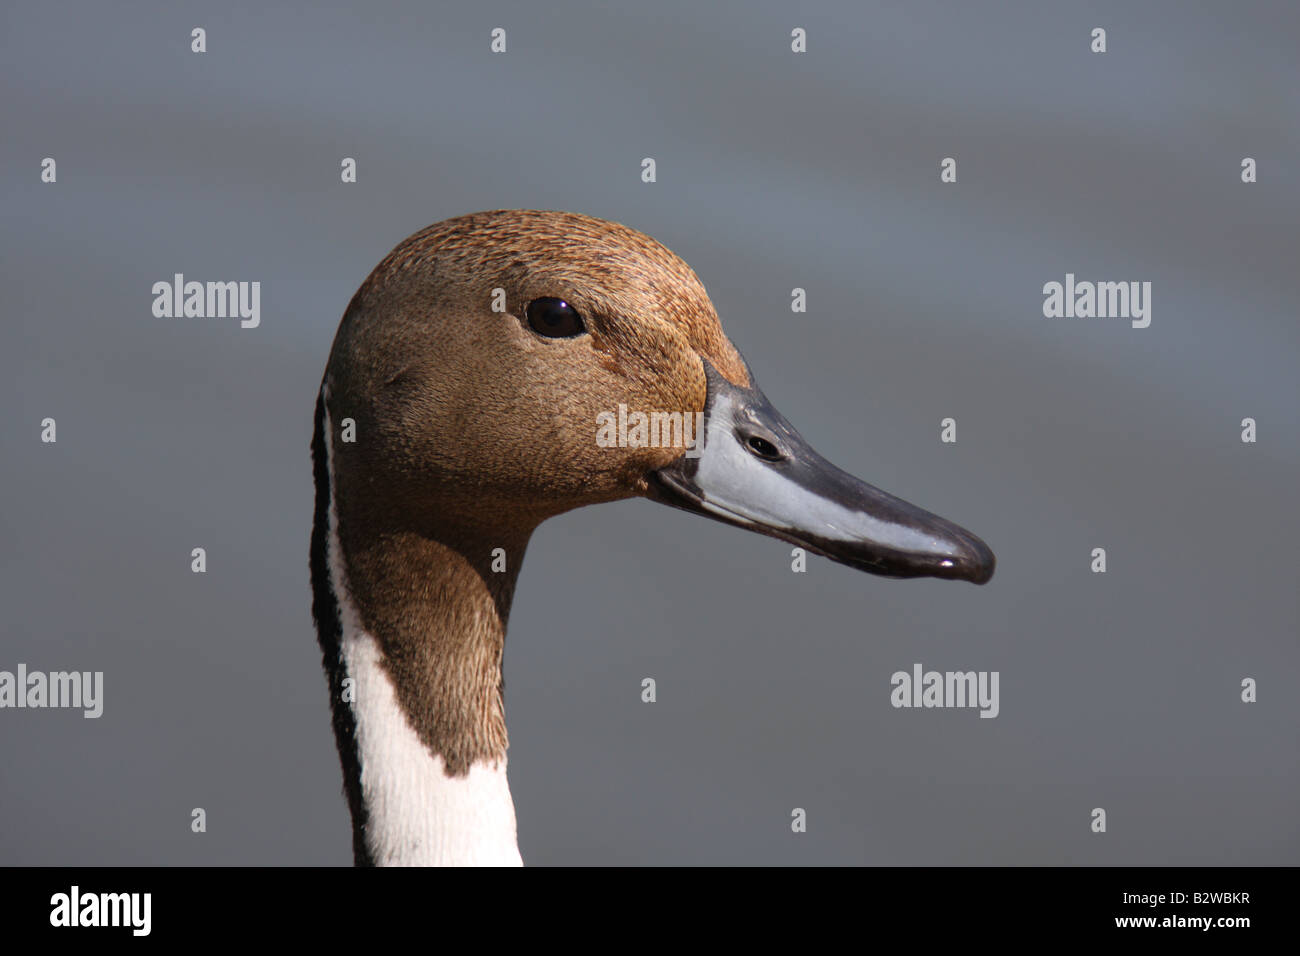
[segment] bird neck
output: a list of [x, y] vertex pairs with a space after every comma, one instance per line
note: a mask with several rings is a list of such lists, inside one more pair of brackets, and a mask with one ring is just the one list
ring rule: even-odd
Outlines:
[[509, 608], [528, 533], [508, 532], [478, 537], [449, 529], [396, 527], [366, 508], [348, 507], [351, 501], [372, 501], [375, 495], [348, 494], [350, 482], [337, 471], [338, 448], [323, 404], [317, 415], [317, 511], [312, 553], [315, 616], [331, 693], [334, 727], [353, 824], [354, 858], [359, 865], [520, 865], [514, 809], [507, 781], [502, 659]]

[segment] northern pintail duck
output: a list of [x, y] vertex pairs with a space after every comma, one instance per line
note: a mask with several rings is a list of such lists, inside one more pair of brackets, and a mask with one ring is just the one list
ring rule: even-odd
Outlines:
[[[624, 225], [566, 212], [499, 210], [448, 219], [405, 239], [376, 267], [354, 296], [337, 331], [317, 402], [313, 444], [316, 503], [310, 559], [316, 624], [322, 649], [358, 864], [520, 864], [514, 810], [507, 783], [502, 658], [511, 599], [529, 537], [542, 520], [580, 506], [639, 496], [778, 538], [864, 571], [892, 577], [930, 576], [984, 583], [993, 575], [994, 557], [984, 542], [954, 524], [868, 485], [822, 459], [767, 400], [723, 330], [705, 289], [689, 266], [658, 242]], [[686, 423], [666, 441], [633, 429], [629, 440], [598, 440], [614, 414]], [[701, 413], [705, 440], [691, 449], [689, 423]]]

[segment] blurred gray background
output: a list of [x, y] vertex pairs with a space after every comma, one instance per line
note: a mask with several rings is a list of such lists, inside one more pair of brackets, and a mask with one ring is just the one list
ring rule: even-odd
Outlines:
[[[392, 246], [432, 221], [489, 207], [554, 207], [618, 220], [655, 236], [693, 265], [769, 397], [832, 462], [981, 534], [1000, 560], [991, 585], [878, 579], [811, 557], [806, 575], [790, 573], [789, 546], [637, 500], [583, 510], [546, 523], [531, 542], [506, 642], [510, 769], [526, 863], [1300, 864], [1297, 560], [1300, 154], [1300, 15], [1293, 4], [1046, 4], [818, 3], [325, 3], [272, 11], [254, 3], [84, 3], [5, 4], [1, 34], [0, 374], [6, 394], [0, 437], [0, 668], [104, 670], [104, 717], [88, 721], [75, 711], [0, 710], [0, 864], [349, 864], [351, 838], [312, 623], [306, 563], [313, 500], [308, 447], [315, 394], [336, 325], [353, 291]], [[1001, 671], [1001, 714], [891, 708], [889, 676], [912, 667]], [[151, 285], [178, 272], [197, 280], [261, 280], [263, 322], [153, 318]], [[1042, 285], [1066, 276], [1153, 282], [1153, 322], [1044, 318]], [[939, 183], [940, 159], [958, 159], [958, 184]], [[1107, 28], [1109, 53], [1088, 52], [1092, 27]], [[339, 183], [342, 157], [358, 159], [359, 183]], [[959, 443], [940, 444], [939, 421], [956, 417]], [[1091, 548], [1108, 549], [1109, 573], [1089, 572]], [[1259, 183], [1240, 183], [1241, 157], [1258, 160]], [[1091, 808], [1107, 808], [1109, 833], [1090, 833]], [[1259, 703], [1240, 702], [1241, 678], [1259, 680]], [[491, 28], [507, 29], [508, 53], [489, 53]], [[193, 547], [208, 549], [208, 574], [190, 573]], [[808, 833], [790, 833], [791, 808], [807, 809]], [[642, 157], [658, 160], [658, 183], [639, 181]], [[658, 703], [640, 702], [642, 677], [657, 678]], [[808, 53], [789, 52], [794, 26], [807, 28]], [[44, 417], [58, 420], [58, 444], [39, 442]], [[190, 53], [192, 27], [207, 29], [207, 54]], [[43, 157], [57, 159], [58, 184], [39, 181]], [[192, 807], [206, 808], [208, 833], [190, 833]], [[1259, 421], [1257, 445], [1238, 438], [1245, 416]], [[794, 286], [807, 288], [808, 313], [790, 313]]]

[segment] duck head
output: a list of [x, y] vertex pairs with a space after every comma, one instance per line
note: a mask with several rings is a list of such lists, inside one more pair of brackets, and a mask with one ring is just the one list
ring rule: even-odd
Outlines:
[[[640, 496], [790, 542], [855, 568], [890, 577], [928, 576], [986, 583], [994, 571], [994, 555], [980, 539], [951, 522], [880, 490], [826, 462], [767, 400], [723, 330], [705, 289], [691, 268], [657, 241], [619, 224], [565, 212], [501, 210], [448, 219], [405, 240], [378, 266], [353, 298], [336, 337], [325, 380], [334, 427], [346, 416], [355, 422], [356, 440], [336, 473], [339, 506], [367, 524], [428, 534], [463, 550], [497, 540], [518, 550], [539, 521], [577, 506]], [[625, 441], [621, 422], [635, 423]]]
[[520, 859], [505, 768], [507, 744], [502, 663], [507, 618], [526, 543], [541, 520], [581, 505], [641, 496], [801, 545], [845, 564], [881, 575], [961, 578], [981, 584], [993, 573], [993, 556], [982, 542], [957, 526], [872, 487], [825, 462], [768, 402], [722, 330], [708, 297], [692, 269], [656, 241], [618, 224], [561, 212], [494, 211], [444, 221], [405, 240], [376, 268], [355, 295], [339, 327], [318, 401], [314, 441], [316, 508], [311, 553], [315, 614], [353, 826], [354, 857], [359, 864], [518, 864]]

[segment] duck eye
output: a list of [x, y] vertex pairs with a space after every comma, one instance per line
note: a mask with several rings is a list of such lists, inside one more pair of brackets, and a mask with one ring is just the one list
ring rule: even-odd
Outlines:
[[760, 458], [770, 461], [780, 461], [784, 457], [777, 447], [763, 437], [756, 435], [750, 435], [746, 443], [751, 452]]
[[555, 338], [576, 336], [586, 331], [583, 320], [577, 311], [564, 300], [552, 297], [544, 297], [533, 300], [527, 307], [526, 311], [528, 323], [531, 329], [541, 336]]

